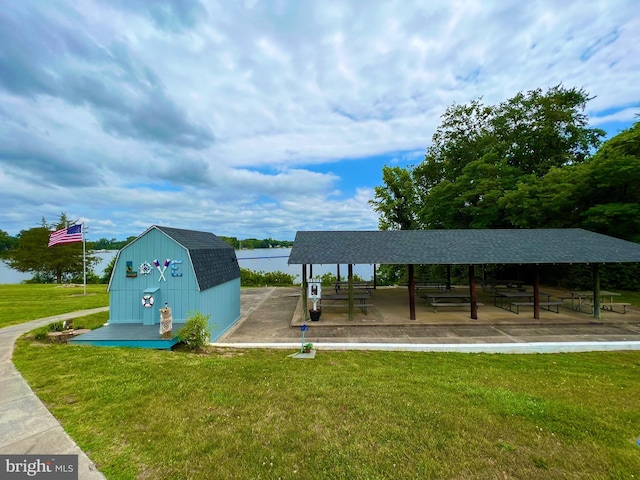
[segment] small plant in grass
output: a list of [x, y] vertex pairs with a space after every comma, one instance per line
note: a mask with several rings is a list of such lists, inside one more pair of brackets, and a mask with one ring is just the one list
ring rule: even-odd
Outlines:
[[33, 333], [35, 339], [40, 341], [45, 340], [48, 338], [48, 334], [51, 330], [50, 331], [50, 326], [44, 326], [34, 330]]
[[313, 344], [309, 342], [304, 344], [303, 345], [302, 349], [303, 353], [309, 353], [313, 348]]
[[65, 330], [65, 323], [62, 321], [57, 321], [59, 322], [54, 322], [50, 324], [49, 323], [48, 330], [51, 332], [61, 332]]
[[64, 331], [65, 327], [64, 322], [60, 321], [58, 322], [54, 322], [50, 324], [40, 327], [32, 331], [33, 339], [40, 341], [47, 340], [49, 339], [48, 334], [51, 332], [60, 332]]
[[210, 341], [211, 329], [208, 323], [210, 316], [197, 312], [190, 314], [184, 327], [180, 330], [179, 337], [181, 343], [191, 350], [201, 349], [208, 345]]
[[548, 467], [548, 462], [543, 458], [538, 456], [533, 456], [532, 461], [535, 467], [546, 470], [550, 467]]

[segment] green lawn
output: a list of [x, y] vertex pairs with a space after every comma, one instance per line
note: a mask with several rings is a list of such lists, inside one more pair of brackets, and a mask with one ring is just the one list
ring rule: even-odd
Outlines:
[[[315, 360], [290, 359], [284, 351], [253, 350], [194, 353], [44, 344], [24, 338], [17, 342], [13, 362], [66, 430], [109, 479], [262, 479], [503, 478], [604, 478], [618, 479], [637, 478], [640, 464], [640, 352], [611, 352], [547, 355], [441, 354], [385, 352], [319, 352]], [[0, 286], [0, 326], [70, 311], [108, 305], [105, 285], [88, 286], [90, 295], [82, 297], [82, 288], [59, 288], [49, 285]], [[76, 320], [89, 328], [103, 324], [109, 316], [106, 312]]]
[[621, 294], [615, 301], [626, 302], [630, 303], [633, 305], [640, 305], [640, 291], [621, 291], [617, 290], [615, 291]]
[[105, 284], [87, 285], [87, 296], [83, 295], [84, 291], [83, 286], [73, 287], [55, 285], [29, 284], [0, 285], [0, 328], [36, 319], [79, 310], [101, 307], [109, 305], [109, 295]]
[[640, 436], [640, 352], [618, 352], [545, 355], [438, 354], [385, 352], [319, 352], [315, 360], [288, 359], [288, 352], [259, 350], [217, 351], [206, 354], [130, 349], [42, 345], [23, 338], [17, 343], [14, 362], [37, 394], [109, 479], [273, 479], [520, 478], [524, 479], [593, 478], [628, 479], [640, 473], [640, 448], [635, 442]]

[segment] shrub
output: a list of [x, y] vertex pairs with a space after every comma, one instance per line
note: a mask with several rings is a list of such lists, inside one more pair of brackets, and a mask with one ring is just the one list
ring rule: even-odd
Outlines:
[[47, 326], [48, 330], [52, 332], [61, 332], [65, 330], [65, 323], [62, 321], [58, 321], [52, 323]]
[[[332, 273], [328, 272], [323, 274], [320, 278], [323, 286], [331, 286], [338, 281], [337, 276]], [[358, 274], [353, 274], [353, 282], [362, 282], [364, 281]], [[341, 281], [348, 281], [348, 277], [344, 275], [341, 275]]]
[[50, 331], [49, 326], [43, 326], [33, 331], [34, 337], [37, 340], [45, 340], [48, 338], [48, 334]]
[[245, 287], [252, 286], [286, 286], [293, 285], [294, 276], [280, 271], [272, 272], [266, 272], [260, 271], [256, 272], [245, 268], [240, 268], [241, 276], [241, 285]]
[[180, 331], [179, 336], [180, 342], [186, 347], [191, 350], [201, 349], [210, 343], [211, 328], [208, 323], [209, 321], [210, 315], [205, 315], [197, 311], [189, 316], [184, 326]]

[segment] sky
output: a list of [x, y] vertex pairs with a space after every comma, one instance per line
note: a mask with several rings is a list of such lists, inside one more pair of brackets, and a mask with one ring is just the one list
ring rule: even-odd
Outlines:
[[137, 236], [153, 224], [206, 231], [227, 237], [293, 240], [297, 230], [376, 230], [379, 218], [369, 205], [385, 165], [406, 167], [420, 162], [447, 107], [482, 97], [485, 104], [498, 104], [520, 92], [559, 85], [582, 88], [595, 98], [586, 106], [591, 126], [605, 129], [609, 137], [630, 126], [640, 109], [640, 6], [636, 0], [525, 1], [449, 0], [441, 1], [289, 0], [82, 0], [24, 0], [3, 2], [0, 19], [0, 229], [13, 235], [46, 222], [54, 223], [62, 213], [86, 223], [88, 240]]

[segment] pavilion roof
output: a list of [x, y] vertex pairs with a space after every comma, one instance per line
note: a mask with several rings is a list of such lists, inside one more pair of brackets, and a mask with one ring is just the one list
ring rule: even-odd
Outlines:
[[298, 231], [289, 258], [288, 264], [506, 264], [560, 264], [583, 263], [629, 263], [640, 262], [640, 245], [635, 243], [581, 229], [476, 229], [420, 230], [356, 231]]

